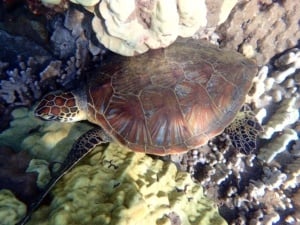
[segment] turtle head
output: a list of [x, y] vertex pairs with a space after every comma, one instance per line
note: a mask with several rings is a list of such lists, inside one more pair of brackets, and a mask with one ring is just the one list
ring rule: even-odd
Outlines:
[[50, 120], [64, 122], [73, 122], [87, 119], [86, 118], [87, 105], [86, 99], [82, 93], [78, 90], [76, 91], [60, 93], [52, 93], [45, 95], [40, 102], [35, 110], [35, 116], [39, 117], [45, 120]]

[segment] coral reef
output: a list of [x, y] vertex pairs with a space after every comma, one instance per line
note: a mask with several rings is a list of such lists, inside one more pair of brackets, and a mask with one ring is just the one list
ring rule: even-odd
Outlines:
[[[94, 14], [92, 26], [99, 42], [109, 49], [120, 54], [129, 56], [142, 53], [150, 49], [168, 46], [176, 40], [177, 36], [185, 37], [189, 37], [193, 35], [197, 32], [197, 36], [209, 39], [216, 27], [226, 20], [233, 7], [237, 4], [238, 0], [232, 0], [214, 1], [216, 0], [203, 1], [199, 0], [195, 1], [183, 1], [181, 0], [169, 2], [153, 1], [148, 0], [144, 1], [135, 1], [131, 0], [123, 1], [106, 1], [92, 0], [88, 1], [76, 0], [71, 0], [72, 3], [79, 4]], [[33, 12], [42, 11], [45, 6], [50, 8], [53, 11], [61, 11], [68, 6], [68, 1], [54, 0], [42, 0], [43, 7], [32, 3], [28, 3], [29, 7], [34, 8]]]
[[1, 224], [4, 225], [10, 225], [15, 224], [22, 218], [26, 211], [26, 208], [25, 204], [15, 198], [11, 191], [5, 189], [1, 189], [3, 190], [0, 190], [0, 212]]
[[[201, 187], [193, 183], [188, 173], [184, 172], [178, 172], [174, 164], [170, 163], [164, 163], [159, 160], [154, 160], [144, 154], [135, 153], [116, 144], [111, 143], [104, 153], [102, 147], [95, 149], [91, 155], [83, 160], [80, 164], [64, 177], [62, 181], [53, 190], [54, 198], [49, 208], [39, 210], [33, 215], [32, 219], [28, 224], [112, 224], [140, 224], [146, 221], [149, 224], [177, 224], [172, 221], [175, 215], [180, 224], [226, 224], [224, 220], [218, 215], [217, 211], [207, 199], [203, 196], [203, 192]], [[47, 216], [51, 210], [51, 214], [50, 218]]]
[[204, 37], [211, 35], [218, 24], [225, 21], [231, 10], [237, 2], [228, 0], [220, 1], [181, 1], [181, 0], [169, 2], [156, 1], [136, 1], [132, 0], [126, 1], [105, 1], [100, 2], [96, 7], [94, 11], [94, 17], [92, 23], [93, 29], [99, 41], [107, 48], [119, 54], [129, 56], [140, 54], [150, 49], [154, 49], [162, 47], [166, 47], [175, 41], [178, 36], [185, 37], [192, 37], [197, 31], [197, 36]]
[[0, 80], [0, 96], [5, 102], [11, 106], [27, 106], [31, 104], [33, 100], [39, 99], [41, 97], [41, 93], [40, 86], [37, 80], [38, 79], [34, 70], [33, 69], [36, 63], [33, 58], [28, 58], [26, 63], [21, 61], [18, 68], [13, 69], [15, 70], [6, 70], [6, 77], [8, 77], [8, 80]]
[[[103, 49], [99, 48], [92, 43], [85, 35], [90, 33], [86, 24], [88, 20], [86, 15], [75, 9], [71, 9], [63, 16], [57, 16], [51, 20], [51, 26], [52, 32], [48, 32], [50, 43], [46, 44], [44, 43], [43, 47], [26, 37], [13, 35], [0, 29], [0, 46], [2, 50], [0, 53], [0, 103], [1, 123], [0, 128], [3, 129], [7, 123], [10, 111], [17, 106], [30, 106], [45, 93], [53, 90], [73, 88], [75, 84], [80, 85], [79, 80], [83, 79], [82, 72], [91, 62], [96, 65], [100, 62], [101, 56]], [[10, 27], [10, 23], [0, 23], [3, 28]], [[14, 33], [20, 33], [20, 31], [14, 31]], [[85, 23], [82, 21], [86, 19]], [[43, 41], [38, 42], [43, 43]]]
[[[193, 175], [205, 189], [205, 193], [220, 204], [220, 213], [231, 224], [294, 224], [300, 221], [299, 217], [293, 213], [297, 210], [296, 201], [292, 193], [299, 190], [299, 173], [300, 169], [299, 158], [299, 116], [300, 100], [299, 83], [296, 82], [297, 70], [300, 60], [297, 56], [300, 52], [298, 49], [292, 49], [274, 58], [269, 67], [263, 67], [259, 73], [248, 96], [247, 101], [254, 108], [254, 112], [264, 129], [260, 134], [259, 147], [256, 152], [246, 155], [237, 152], [237, 149], [231, 148], [229, 136], [224, 134], [216, 138], [208, 146], [189, 152], [186, 158], [174, 159], [182, 163], [184, 168], [190, 167]], [[289, 72], [289, 76], [284, 75]]]
[[91, 128], [91, 126], [82, 123], [72, 124], [68, 123], [50, 122], [44, 122], [36, 118], [33, 114], [33, 112], [24, 107], [16, 109], [12, 112], [13, 119], [10, 123], [10, 128], [0, 133], [0, 146], [9, 146], [18, 151], [27, 151], [33, 158], [43, 159], [49, 162], [56, 161], [63, 161], [64, 158], [74, 142], [83, 132]]
[[[258, 141], [258, 149], [246, 156], [231, 146], [228, 134], [222, 134], [198, 150], [193, 150], [182, 156], [171, 156], [181, 169], [190, 171], [195, 179], [204, 189], [204, 194], [218, 204], [220, 213], [229, 224], [283, 224], [290, 225], [300, 223], [299, 204], [300, 162], [299, 83], [300, 85], [299, 60], [299, 2], [290, 0], [284, 1], [221, 1], [206, 0], [205, 7], [207, 24], [193, 36], [210, 39], [224, 46], [241, 51], [251, 57], [255, 56], [261, 68], [246, 102], [254, 109], [254, 113], [264, 129]], [[95, 17], [105, 26], [103, 18], [111, 18], [100, 14], [96, 4], [96, 13], [92, 7], [86, 7], [91, 13], [81, 10], [69, 10], [62, 16], [54, 16], [56, 12], [62, 12], [68, 7], [73, 8], [67, 1], [56, 1], [60, 5], [44, 4], [51, 9], [40, 5], [40, 1], [26, 1], [32, 12], [47, 17], [50, 26], [46, 29], [42, 22], [18, 12], [15, 16], [3, 12], [0, 3], [0, 80], [0, 111], [1, 115], [0, 130], [9, 115], [13, 119], [10, 124], [10, 128], [0, 133], [0, 146], [9, 146], [18, 152], [1, 148], [1, 164], [0, 171], [9, 185], [3, 187], [13, 190], [22, 178], [24, 192], [11, 192], [5, 189], [0, 190], [0, 216], [2, 224], [13, 224], [25, 214], [25, 205], [17, 200], [15, 196], [25, 201], [47, 182], [52, 172], [48, 166], [52, 164], [60, 164], [77, 137], [90, 127], [80, 123], [73, 124], [47, 123], [33, 118], [32, 112], [24, 108], [13, 111], [12, 115], [6, 112], [8, 108], [32, 105], [41, 94], [60, 88], [75, 88], [84, 68], [90, 68], [90, 62], [97, 64], [104, 50], [98, 46], [93, 38], [92, 29], [85, 23]], [[117, 217], [113, 218], [97, 210], [100, 206], [126, 217], [130, 213], [138, 219], [150, 212], [158, 216], [148, 219], [159, 218], [157, 224], [184, 224], [187, 220], [191, 225], [203, 208], [190, 208], [194, 202], [190, 197], [203, 199], [201, 188], [192, 183], [185, 173], [176, 171], [173, 165], [123, 150], [113, 146], [104, 152], [99, 148], [91, 154], [58, 184], [53, 191], [54, 196], [50, 206], [42, 206], [34, 216], [32, 224], [42, 223], [69, 223], [83, 218], [87, 221], [95, 220], [110, 223], [127, 223]], [[204, 214], [216, 218], [215, 225], [222, 222], [208, 200], [206, 204], [200, 205], [212, 210], [212, 214]], [[218, 35], [213, 33], [216, 26], [223, 22], [236, 2], [236, 6], [227, 20], [217, 29]], [[137, 165], [139, 169], [133, 169], [133, 161]], [[22, 169], [10, 165], [23, 165]], [[103, 179], [103, 174], [107, 175], [110, 180]], [[192, 215], [184, 213], [191, 209]], [[45, 221], [49, 214], [52, 220]], [[119, 154], [120, 160], [113, 154]], [[27, 193], [27, 197], [18, 197]], [[94, 213], [101, 214], [93, 218]], [[96, 2], [89, 1], [91, 6]], [[111, 171], [116, 175], [113, 179]], [[106, 192], [98, 191], [103, 188]], [[111, 199], [115, 200], [113, 205]]]
[[239, 49], [243, 52], [245, 46], [251, 46], [255, 52], [255, 56], [259, 65], [264, 65], [275, 55], [289, 48], [291, 48], [297, 45], [300, 37], [299, 18], [300, 2], [291, 0], [283, 1], [270, 1], [266, 0], [264, 1], [241, 1], [235, 6], [226, 22], [219, 27], [216, 31], [220, 34], [223, 45], [232, 49]]
[[96, 9], [92, 24], [94, 30], [100, 43], [102, 43], [106, 48], [123, 55], [130, 56], [143, 53], [150, 49], [155, 49], [161, 47], [166, 47], [175, 41], [178, 35], [185, 37], [191, 36], [202, 26], [206, 26], [206, 8], [203, 0], [194, 2], [188, 1], [169, 1], [165, 2], [161, 1], [136, 1], [132, 0], [126, 1], [109, 1], [103, 0]]
[[[44, 223], [69, 224], [85, 218], [86, 222], [92, 224], [98, 222], [102, 224], [122, 224], [126, 220], [128, 225], [144, 219], [160, 224], [170, 224], [175, 214], [182, 224], [225, 224], [224, 220], [219, 216], [216, 209], [212, 208], [212, 203], [204, 197], [201, 187], [193, 183], [188, 173], [178, 171], [172, 163], [164, 163], [159, 160], [154, 160], [143, 154], [134, 153], [111, 143], [109, 148], [103, 153], [102, 146], [96, 150], [70, 173], [64, 179], [53, 192], [54, 198], [49, 208], [42, 207], [33, 217], [31, 224]], [[40, 170], [38, 182], [46, 179], [45, 184], [48, 179], [48, 165], [53, 162], [62, 162], [64, 158], [77, 136], [91, 127], [80, 123], [57, 123], [38, 121], [25, 107], [13, 111], [14, 119], [11, 123], [10, 128], [0, 134], [0, 143], [9, 145], [35, 156], [48, 161], [34, 159], [30, 161], [27, 171], [35, 171]], [[66, 204], [70, 207], [66, 212], [61, 206]], [[114, 216], [107, 212], [108, 209], [114, 211]], [[77, 206], [84, 209], [78, 214]], [[48, 217], [49, 209], [52, 215], [49, 221]], [[82, 198], [91, 199], [83, 202]], [[74, 214], [67, 213], [70, 209]], [[99, 215], [93, 218], [93, 213]], [[35, 165], [31, 164], [36, 164], [35, 169], [30, 169]], [[88, 194], [83, 197], [83, 193]]]
[[[0, 146], [8, 146], [11, 148], [5, 147], [0, 148], [1, 155], [0, 160], [1, 189], [10, 189], [16, 197], [24, 202], [29, 206], [38, 199], [43, 189], [48, 182], [52, 174], [60, 163], [64, 158], [74, 142], [81, 134], [92, 127], [85, 124], [75, 124], [49, 123], [41, 121], [35, 118], [32, 111], [28, 111], [25, 107], [16, 109], [12, 113], [13, 119], [10, 123], [10, 128], [0, 133]], [[24, 209], [21, 214], [17, 218], [20, 219], [26, 214]], [[11, 218], [11, 222], [7, 222], [7, 224], [14, 224], [15, 219]], [[1, 208], [0, 213], [5, 213]]]

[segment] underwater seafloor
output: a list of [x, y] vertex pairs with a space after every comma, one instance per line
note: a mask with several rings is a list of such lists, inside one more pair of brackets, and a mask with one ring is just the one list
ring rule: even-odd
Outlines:
[[[300, 175], [300, 123], [299, 119], [300, 99], [300, 37], [299, 16], [300, 3], [289, 1], [262, 1], [259, 6], [258, 1], [250, 1], [234, 9], [226, 22], [217, 28], [214, 33], [221, 38], [220, 45], [237, 50], [242, 38], [255, 47], [255, 56], [260, 70], [253, 82], [253, 86], [245, 102], [250, 105], [263, 130], [259, 136], [256, 150], [249, 154], [244, 154], [233, 148], [228, 137], [225, 133], [215, 138], [206, 145], [183, 155], [160, 158], [132, 152], [115, 144], [97, 147], [58, 183], [33, 215], [28, 224], [142, 224], [169, 224], [173, 225], [204, 224], [300, 224], [300, 191], [299, 187]], [[49, 9], [37, 4], [19, 1], [3, 1], [0, 6], [0, 116], [0, 224], [9, 225], [17, 223], [26, 213], [26, 205], [30, 205], [42, 191], [51, 177], [51, 168], [63, 160], [75, 140], [93, 126], [84, 122], [72, 123], [45, 122], [34, 117], [33, 112], [34, 106], [45, 93], [61, 89], [69, 90], [84, 84], [84, 72], [99, 65], [106, 51], [104, 47], [95, 43], [92, 29], [87, 24], [92, 15], [78, 6], [73, 6], [72, 10], [62, 8]]]

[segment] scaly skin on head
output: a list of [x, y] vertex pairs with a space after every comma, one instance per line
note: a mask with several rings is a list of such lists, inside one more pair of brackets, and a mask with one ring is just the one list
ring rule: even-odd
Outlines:
[[83, 94], [78, 90], [74, 91], [61, 93], [50, 93], [43, 97], [43, 98], [35, 110], [35, 116], [39, 117], [45, 120], [48, 120], [64, 122], [73, 122], [87, 119], [86, 118], [86, 106], [87, 108], [86, 100]]

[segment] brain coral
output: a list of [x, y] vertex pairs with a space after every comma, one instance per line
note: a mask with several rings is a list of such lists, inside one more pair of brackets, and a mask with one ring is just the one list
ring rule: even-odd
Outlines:
[[[217, 209], [212, 207], [212, 203], [203, 196], [203, 192], [201, 187], [193, 183], [188, 173], [182, 172], [178, 172], [175, 165], [171, 163], [165, 163], [160, 160], [154, 160], [144, 154], [138, 153], [134, 153], [123, 148], [116, 144], [110, 144], [108, 148], [103, 152], [102, 147], [97, 148], [85, 159], [61, 180], [53, 191], [54, 198], [48, 209], [42, 208], [33, 215], [32, 220], [27, 224], [58, 224], [62, 225], [67, 224], [107, 224], [120, 225], [141, 224], [147, 221], [147, 224], [183, 224], [187, 225], [192, 224], [227, 224], [219, 215]], [[51, 217], [48, 216], [50, 212]]]

